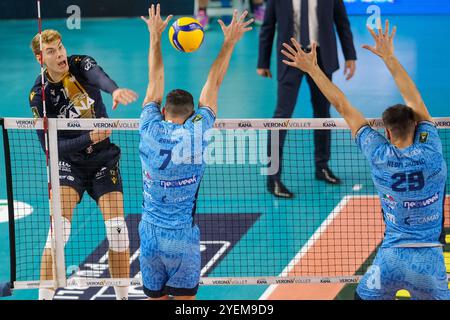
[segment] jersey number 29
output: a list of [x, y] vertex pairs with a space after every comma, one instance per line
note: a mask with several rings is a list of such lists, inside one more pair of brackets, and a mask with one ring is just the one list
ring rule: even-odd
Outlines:
[[[391, 178], [395, 180], [395, 183], [391, 186], [392, 190], [397, 192], [416, 191], [423, 189], [425, 183], [423, 173], [420, 171], [411, 173], [408, 174], [404, 173], [400, 173], [394, 174]], [[403, 185], [406, 183], [408, 185]]]

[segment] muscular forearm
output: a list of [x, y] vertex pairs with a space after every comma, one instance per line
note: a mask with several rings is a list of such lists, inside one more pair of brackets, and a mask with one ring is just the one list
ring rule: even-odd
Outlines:
[[160, 37], [155, 36], [150, 38], [150, 45], [148, 61], [149, 67], [149, 85], [148, 85], [146, 101], [147, 103], [153, 101], [161, 104], [164, 90], [164, 68], [161, 48], [161, 44]]
[[219, 87], [222, 83], [224, 79], [227, 70], [229, 66], [229, 64], [234, 47], [235, 43], [230, 43], [224, 42], [221, 50], [217, 58], [211, 68], [210, 72], [208, 76], [208, 82], [212, 85]]
[[421, 96], [415, 84], [407, 72], [395, 56], [391, 56], [383, 59], [386, 65], [393, 77], [397, 85], [406, 104], [412, 108], [417, 113], [421, 116], [427, 116], [427, 111]]

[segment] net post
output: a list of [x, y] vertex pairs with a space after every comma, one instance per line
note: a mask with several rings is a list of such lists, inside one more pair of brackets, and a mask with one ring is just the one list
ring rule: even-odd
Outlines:
[[10, 268], [10, 282], [8, 285], [8, 290], [14, 287], [14, 283], [16, 280], [16, 243], [15, 238], [14, 201], [13, 190], [11, 165], [10, 148], [9, 141], [8, 132], [4, 124], [4, 118], [0, 118], [0, 125], [2, 128], [3, 142], [4, 152], [5, 170], [6, 182], [8, 205], [8, 222], [9, 226]]
[[56, 283], [56, 288], [67, 287], [66, 269], [65, 264], [64, 241], [62, 217], [61, 202], [59, 176], [59, 165], [57, 133], [57, 118], [52, 118], [48, 120], [48, 125], [50, 169], [50, 176], [52, 189], [51, 190], [52, 193], [51, 202], [53, 218], [55, 246], [54, 245], [55, 255], [55, 260], [56, 268], [55, 266], [56, 273], [54, 276]]

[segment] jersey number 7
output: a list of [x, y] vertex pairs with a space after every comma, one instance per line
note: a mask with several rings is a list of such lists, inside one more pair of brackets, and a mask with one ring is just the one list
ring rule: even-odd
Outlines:
[[171, 159], [172, 155], [172, 151], [170, 150], [165, 150], [161, 149], [160, 152], [160, 156], [167, 156], [167, 157], [163, 162], [161, 166], [160, 165], [159, 170], [165, 170], [168, 165]]

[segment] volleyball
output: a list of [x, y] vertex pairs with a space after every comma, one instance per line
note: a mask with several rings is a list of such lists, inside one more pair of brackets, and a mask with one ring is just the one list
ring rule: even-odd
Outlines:
[[172, 25], [169, 30], [169, 40], [173, 47], [179, 51], [188, 53], [193, 52], [199, 49], [203, 42], [204, 38], [204, 31], [202, 26], [196, 19], [189, 17], [182, 17], [175, 21]]

